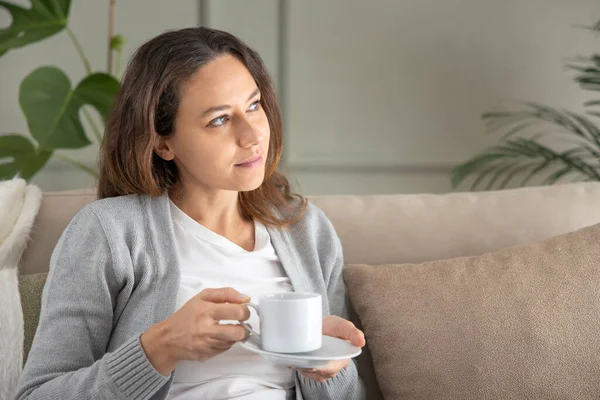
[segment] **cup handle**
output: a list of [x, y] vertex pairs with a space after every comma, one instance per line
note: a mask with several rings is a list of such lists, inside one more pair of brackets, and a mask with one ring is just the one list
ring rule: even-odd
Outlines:
[[[260, 339], [260, 335], [250, 327], [247, 323], [243, 321], [239, 321], [242, 326], [249, 332], [249, 334], [254, 336], [258, 339]], [[251, 307], [254, 309], [259, 317], [260, 319], [260, 315], [259, 306], [254, 303], [250, 302], [245, 304], [247, 305], [245, 306]]]

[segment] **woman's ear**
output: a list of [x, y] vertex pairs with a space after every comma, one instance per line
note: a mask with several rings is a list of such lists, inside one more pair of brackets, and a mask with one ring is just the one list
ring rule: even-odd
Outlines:
[[167, 139], [159, 136], [155, 143], [154, 150], [157, 155], [166, 161], [170, 161], [174, 159], [175, 155], [168, 143]]

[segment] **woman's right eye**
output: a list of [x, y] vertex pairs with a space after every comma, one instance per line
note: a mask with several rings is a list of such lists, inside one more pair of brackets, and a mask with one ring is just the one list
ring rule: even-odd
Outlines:
[[208, 124], [209, 127], [219, 127], [224, 125], [228, 120], [228, 116], [224, 115], [225, 116], [220, 116], [210, 121]]

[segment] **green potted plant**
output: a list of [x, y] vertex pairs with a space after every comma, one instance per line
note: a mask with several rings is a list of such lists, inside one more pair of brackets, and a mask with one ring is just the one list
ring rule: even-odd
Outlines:
[[[102, 137], [102, 127], [97, 124], [87, 108], [96, 109], [103, 121], [107, 117], [119, 87], [118, 74], [123, 37], [113, 34], [115, 0], [109, 0], [109, 35], [107, 68], [106, 72], [94, 71], [73, 31], [67, 26], [71, 0], [31, 0], [31, 8], [24, 8], [6, 1], [0, 0], [0, 6], [12, 15], [12, 24], [5, 29], [0, 30], [0, 57], [10, 56], [10, 50], [16, 49], [33, 44], [65, 31], [71, 40], [76, 51], [84, 64], [87, 75], [74, 87], [65, 72], [55, 66], [41, 66], [30, 73], [20, 83], [18, 100], [29, 128], [29, 135], [18, 133], [1, 133], [0, 138], [0, 179], [7, 179], [18, 175], [25, 179], [30, 179], [45, 166], [50, 158], [54, 157], [83, 170], [92, 175], [96, 175], [96, 170], [72, 158], [55, 153], [60, 149], [78, 149], [89, 146], [92, 142], [82, 123], [82, 118], [86, 119], [91, 128], [93, 139], [100, 142]], [[116, 73], [113, 72], [113, 52], [117, 54]]]
[[[524, 186], [534, 177], [542, 178], [541, 184], [551, 184], [568, 179], [578, 181], [600, 181], [600, 112], [593, 110], [594, 106], [600, 105], [600, 100], [585, 102], [586, 113], [582, 115], [566, 110], [559, 109], [536, 103], [524, 103], [508, 109], [483, 114], [483, 119], [489, 133], [501, 135], [498, 143], [486, 149], [481, 153], [455, 168], [452, 172], [451, 181], [455, 188], [469, 177], [474, 178], [471, 185], [472, 190], [480, 188], [488, 189], [505, 187], [510, 183]], [[574, 79], [584, 91], [600, 91], [600, 55], [595, 54], [587, 57], [579, 57], [567, 65], [569, 69], [576, 72]], [[588, 30], [600, 31], [600, 21]]]

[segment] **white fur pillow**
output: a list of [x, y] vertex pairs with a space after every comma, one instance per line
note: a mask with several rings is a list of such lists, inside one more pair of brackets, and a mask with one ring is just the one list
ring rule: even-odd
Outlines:
[[40, 206], [42, 195], [41, 190], [35, 186], [29, 185], [22, 179], [15, 179], [7, 181], [0, 181], [0, 322], [0, 367], [0, 399], [12, 399], [16, 390], [22, 367], [24, 334], [23, 329], [23, 317], [20, 300], [18, 282], [18, 264], [27, 243], [30, 231]]

